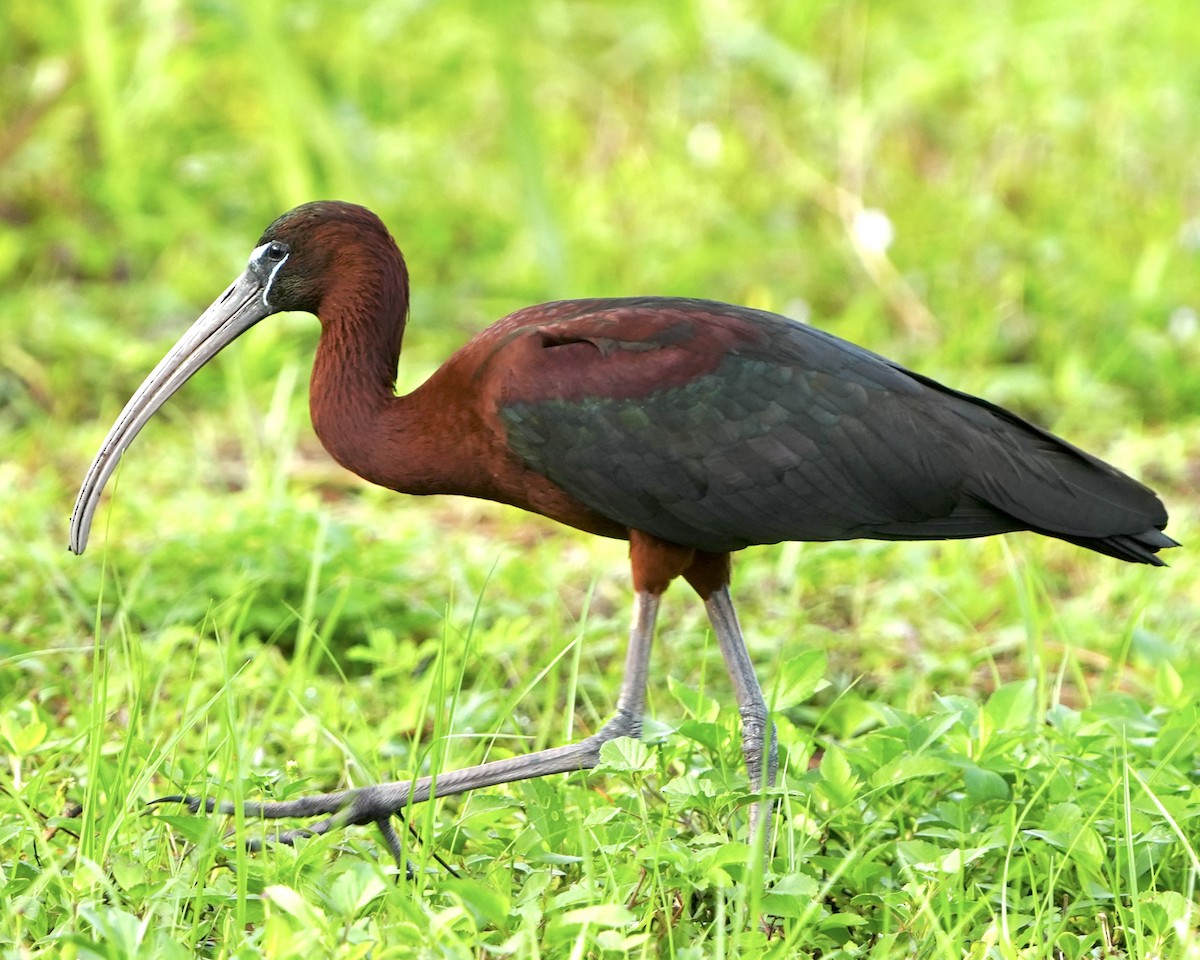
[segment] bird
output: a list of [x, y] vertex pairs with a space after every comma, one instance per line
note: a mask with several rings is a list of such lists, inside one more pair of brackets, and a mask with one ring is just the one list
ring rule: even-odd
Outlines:
[[[751, 838], [769, 845], [779, 755], [772, 721], [731, 600], [731, 554], [746, 547], [784, 541], [943, 540], [1032, 531], [1128, 562], [1164, 566], [1158, 551], [1180, 545], [1165, 533], [1168, 512], [1153, 490], [1089, 453], [993, 403], [948, 387], [816, 327], [760, 310], [703, 299], [652, 296], [564, 300], [519, 309], [475, 335], [413, 392], [397, 396], [395, 382], [411, 297], [404, 256], [381, 219], [365, 207], [341, 201], [314, 201], [280, 215], [262, 234], [243, 271], [158, 363], [121, 411], [85, 476], [72, 514], [69, 549], [82, 555], [104, 486], [125, 450], [164, 402], [224, 347], [269, 315], [287, 311], [314, 313], [321, 327], [310, 380], [310, 414], [316, 435], [334, 461], [371, 483], [412, 495], [458, 495], [506, 503], [592, 535], [628, 540], [633, 597], [629, 644], [615, 714], [584, 740], [429, 777], [241, 806], [247, 816], [307, 821], [270, 838], [287, 843], [350, 825], [376, 825], [399, 863], [401, 844], [392, 823], [409, 804], [520, 780], [593, 768], [604, 742], [642, 732], [652, 642], [662, 594], [680, 576], [703, 601], [739, 709], [744, 760], [753, 796], [747, 818]], [[161, 799], [211, 813], [235, 813], [232, 802], [178, 795]]]

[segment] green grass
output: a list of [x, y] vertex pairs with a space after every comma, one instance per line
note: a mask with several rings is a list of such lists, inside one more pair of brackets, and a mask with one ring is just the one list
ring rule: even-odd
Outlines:
[[[10, 4], [0, 43], [0, 611], [0, 949], [5, 957], [747, 957], [1194, 958], [1200, 955], [1196, 886], [1200, 868], [1200, 573], [1194, 549], [1200, 478], [1200, 180], [1199, 27], [1189, 4], [1109, 0], [1072, 10], [1046, 1], [932, 7], [914, 3], [564, 3], [142, 4], [80, 1], [64, 9]], [[402, 877], [366, 828], [250, 855], [212, 821], [144, 802], [182, 789], [230, 798], [281, 797], [436, 771], [561, 743], [596, 730], [615, 706], [630, 598], [624, 550], [485, 503], [405, 498], [363, 486], [331, 464], [310, 434], [304, 383], [319, 327], [311, 317], [277, 317], [248, 335], [169, 404], [129, 453], [83, 559], [66, 554], [66, 520], [83, 470], [120, 405], [177, 334], [232, 279], [264, 225], [285, 208], [316, 196], [359, 200], [380, 211], [408, 255], [416, 301], [398, 385], [408, 390], [474, 331], [513, 308], [553, 297], [653, 293], [706, 296], [789, 312], [1020, 411], [1151, 482], [1169, 504], [1178, 549], [1167, 571], [1133, 567], [1028, 535], [967, 543], [778, 545], [738, 556], [733, 593], [777, 721], [784, 762], [776, 846], [760, 874], [741, 840], [746, 798], [734, 701], [699, 604], [677, 587], [663, 604], [646, 743], [613, 743], [600, 770], [434, 802], [410, 811], [413, 880]], [[882, 256], [854, 231], [864, 209], [885, 211], [896, 239]]]

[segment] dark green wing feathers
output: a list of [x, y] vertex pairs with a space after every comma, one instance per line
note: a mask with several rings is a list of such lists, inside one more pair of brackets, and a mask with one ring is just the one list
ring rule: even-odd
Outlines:
[[948, 389], [822, 331], [767, 313], [705, 301], [647, 299], [580, 302], [576, 317], [530, 330], [541, 342], [533, 376], [507, 390], [499, 411], [512, 453], [586, 505], [623, 525], [711, 553], [784, 540], [961, 538], [1030, 528], [1130, 560], [1158, 563], [1152, 552], [1174, 542], [1158, 531], [1166, 522], [1166, 511], [1151, 491], [1113, 468], [994, 405]]

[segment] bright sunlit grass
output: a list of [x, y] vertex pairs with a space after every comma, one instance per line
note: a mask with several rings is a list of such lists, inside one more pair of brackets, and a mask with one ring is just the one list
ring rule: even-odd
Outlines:
[[[992, 7], [809, 3], [633, 5], [551, 3], [335, 4], [13, 6], [0, 33], [5, 92], [0, 105], [0, 747], [0, 951], [5, 957], [446, 957], [1199, 958], [1200, 569], [1195, 558], [1200, 421], [1196, 200], [1200, 22], [1186, 5], [1111, 0], [1074, 11], [1036, 0]], [[114, 413], [175, 336], [233, 278], [262, 228], [284, 208], [320, 196], [362, 201], [380, 211], [409, 257], [415, 303], [398, 386], [409, 390], [473, 331], [515, 307], [553, 297], [661, 293], [737, 301], [801, 317], [1040, 421], [1160, 489], [1172, 512], [1170, 569], [1137, 568], [1031, 535], [966, 543], [777, 545], [737, 557], [733, 593], [778, 726], [782, 765], [775, 847], [760, 872], [743, 841], [747, 800], [736, 707], [700, 604], [679, 584], [662, 605], [645, 742], [610, 743], [600, 769], [430, 802], [407, 813], [407, 878], [372, 829], [356, 828], [251, 855], [234, 838], [269, 836], [272, 827], [144, 804], [167, 794], [276, 799], [447, 770], [579, 739], [605, 722], [619, 689], [630, 600], [625, 550], [489, 504], [407, 498], [363, 486], [328, 462], [308, 427], [305, 381], [318, 327], [312, 317], [273, 317], [190, 382], [130, 449], [82, 559], [66, 555], [66, 524], [77, 483]]]

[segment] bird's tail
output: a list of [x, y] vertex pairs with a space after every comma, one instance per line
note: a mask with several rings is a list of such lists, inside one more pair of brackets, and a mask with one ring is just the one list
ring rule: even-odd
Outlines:
[[955, 418], [949, 434], [967, 438], [965, 455], [972, 468], [966, 487], [977, 505], [981, 504], [1016, 521], [1008, 530], [1021, 527], [1126, 561], [1165, 567], [1157, 552], [1180, 544], [1163, 532], [1168, 520], [1166, 507], [1152, 490], [1107, 463], [1055, 435], [994, 404], [914, 375], [917, 379], [955, 399], [940, 406], [938, 414]]
[[1181, 546], [1179, 543], [1159, 529], [1152, 527], [1138, 534], [1109, 536], [1097, 538], [1072, 536], [1046, 531], [1050, 535], [1088, 549], [1129, 562], [1143, 563], [1158, 566], [1166, 566], [1165, 562], [1156, 555], [1159, 550]]

